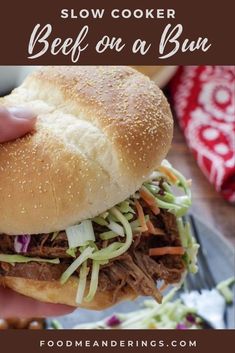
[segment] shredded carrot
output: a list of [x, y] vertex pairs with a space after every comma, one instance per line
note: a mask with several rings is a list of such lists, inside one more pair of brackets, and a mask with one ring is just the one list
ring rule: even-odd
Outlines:
[[148, 228], [148, 230], [150, 234], [154, 234], [155, 235], [156, 234], [155, 229], [153, 223], [149, 220], [145, 222], [147, 223], [146, 224]]
[[148, 191], [143, 187], [141, 187], [140, 191], [140, 195], [144, 200], [147, 204], [151, 206], [156, 204], [155, 197]]
[[163, 235], [165, 234], [164, 231], [158, 228], [155, 228], [153, 224], [149, 219], [147, 222], [146, 220], [146, 224], [148, 228], [148, 232], [151, 234], [156, 235]]
[[140, 195], [142, 198], [150, 208], [155, 215], [159, 214], [160, 213], [160, 209], [158, 207], [156, 203], [156, 200], [154, 196], [149, 192], [145, 190], [146, 189], [142, 187], [140, 190]]
[[143, 231], [147, 231], [148, 229], [146, 224], [145, 217], [142, 206], [141, 205], [139, 202], [140, 201], [135, 200], [135, 204], [137, 211], [140, 224], [143, 230]]
[[157, 235], [165, 235], [165, 233], [163, 229], [156, 227], [155, 226], [155, 231]]
[[156, 205], [152, 205], [154, 206], [150, 206], [150, 208], [155, 215], [158, 215], [160, 212], [160, 210], [158, 206]]
[[183, 247], [161, 247], [157, 248], [150, 248], [149, 251], [149, 256], [155, 256], [170, 255], [182, 255], [186, 252], [185, 251]]
[[164, 282], [159, 289], [160, 293], [161, 292], [168, 288], [169, 286], [169, 284], [164, 281]]
[[178, 179], [168, 168], [164, 166], [160, 166], [159, 169], [159, 170], [165, 174], [166, 174], [166, 175], [170, 180], [171, 181], [174, 183], [175, 183], [179, 180]]

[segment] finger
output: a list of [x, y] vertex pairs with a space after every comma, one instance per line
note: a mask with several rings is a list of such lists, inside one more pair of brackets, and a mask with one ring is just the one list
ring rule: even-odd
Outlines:
[[0, 143], [6, 142], [15, 139], [24, 135], [33, 129], [35, 125], [36, 119], [35, 114], [28, 110], [21, 108], [11, 108], [8, 110], [0, 106]]
[[33, 130], [36, 121], [36, 117], [31, 118], [29, 119], [25, 119], [19, 118], [12, 116], [11, 120], [9, 123], [7, 130], [7, 140], [5, 141], [10, 141], [18, 138], [23, 136]]
[[39, 317], [57, 316], [64, 315], [72, 312], [76, 308], [65, 305], [55, 304], [46, 304], [16, 293], [6, 288], [0, 288], [0, 317], [4, 318], [15, 317], [27, 318], [32, 317], [36, 317], [41, 318]]
[[32, 119], [36, 119], [36, 114], [34, 112], [27, 108], [27, 109], [19, 107], [12, 107], [8, 108], [8, 110], [13, 116], [18, 118], [21, 119], [31, 120]]

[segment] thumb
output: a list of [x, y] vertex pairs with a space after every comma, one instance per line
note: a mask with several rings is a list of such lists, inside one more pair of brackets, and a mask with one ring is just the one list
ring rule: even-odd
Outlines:
[[36, 115], [28, 109], [20, 108], [11, 108], [7, 109], [0, 106], [0, 143], [16, 139], [16, 138], [20, 137], [33, 130], [36, 120]]

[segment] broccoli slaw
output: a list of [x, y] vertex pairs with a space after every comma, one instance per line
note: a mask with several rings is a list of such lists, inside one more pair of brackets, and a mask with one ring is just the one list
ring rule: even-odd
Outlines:
[[[138, 200], [143, 194], [148, 196], [146, 200], [157, 214], [159, 208], [163, 208], [174, 214], [177, 219], [178, 230], [180, 235], [187, 269], [191, 272], [197, 272], [196, 262], [196, 258], [198, 247], [190, 232], [190, 228], [188, 223], [184, 224], [181, 217], [186, 213], [191, 204], [191, 197], [190, 184], [181, 173], [174, 169], [168, 161], [164, 160], [159, 169], [153, 172], [148, 181], [143, 184], [142, 188], [128, 199], [102, 214], [90, 220], [91, 224], [95, 222], [107, 227], [107, 232], [100, 234], [101, 239], [106, 240], [121, 236], [125, 241], [113, 242], [105, 248], [99, 250], [95, 246], [95, 242], [93, 239], [93, 232], [90, 230], [91, 238], [84, 237], [83, 249], [80, 248], [81, 254], [69, 267], [61, 277], [61, 284], [65, 283], [74, 272], [88, 259], [92, 260], [92, 264], [90, 286], [88, 295], [84, 298], [84, 289], [81, 294], [80, 286], [84, 288], [88, 275], [88, 271], [80, 271], [77, 300], [77, 304], [81, 304], [83, 300], [90, 301], [94, 298], [98, 286], [98, 282], [100, 265], [125, 253], [132, 244], [133, 236], [134, 231], [140, 232], [148, 229], [147, 223], [148, 221], [148, 216], [144, 214], [142, 219], [139, 213], [137, 220], [130, 222], [135, 212], [133, 206], [138, 206]], [[172, 187], [177, 187], [184, 191], [184, 195], [178, 196], [173, 195]], [[81, 242], [82, 232], [77, 233]], [[155, 184], [161, 182], [161, 187]], [[164, 192], [159, 193], [162, 189], [163, 185]], [[82, 221], [78, 227], [81, 227]]]

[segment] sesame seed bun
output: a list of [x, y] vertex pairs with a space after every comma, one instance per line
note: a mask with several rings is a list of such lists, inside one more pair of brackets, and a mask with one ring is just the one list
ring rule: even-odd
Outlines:
[[101, 67], [97, 66], [73, 67], [44, 67], [29, 76], [19, 88], [0, 100], [0, 104], [9, 107], [15, 106], [29, 108], [36, 113], [38, 117], [35, 131], [18, 140], [0, 145], [0, 232], [14, 235], [46, 233], [61, 230], [80, 221], [97, 215], [120, 202], [136, 191], [156, 166], [160, 164], [169, 149], [172, 138], [173, 122], [169, 106], [161, 90], [145, 76], [130, 67]]

